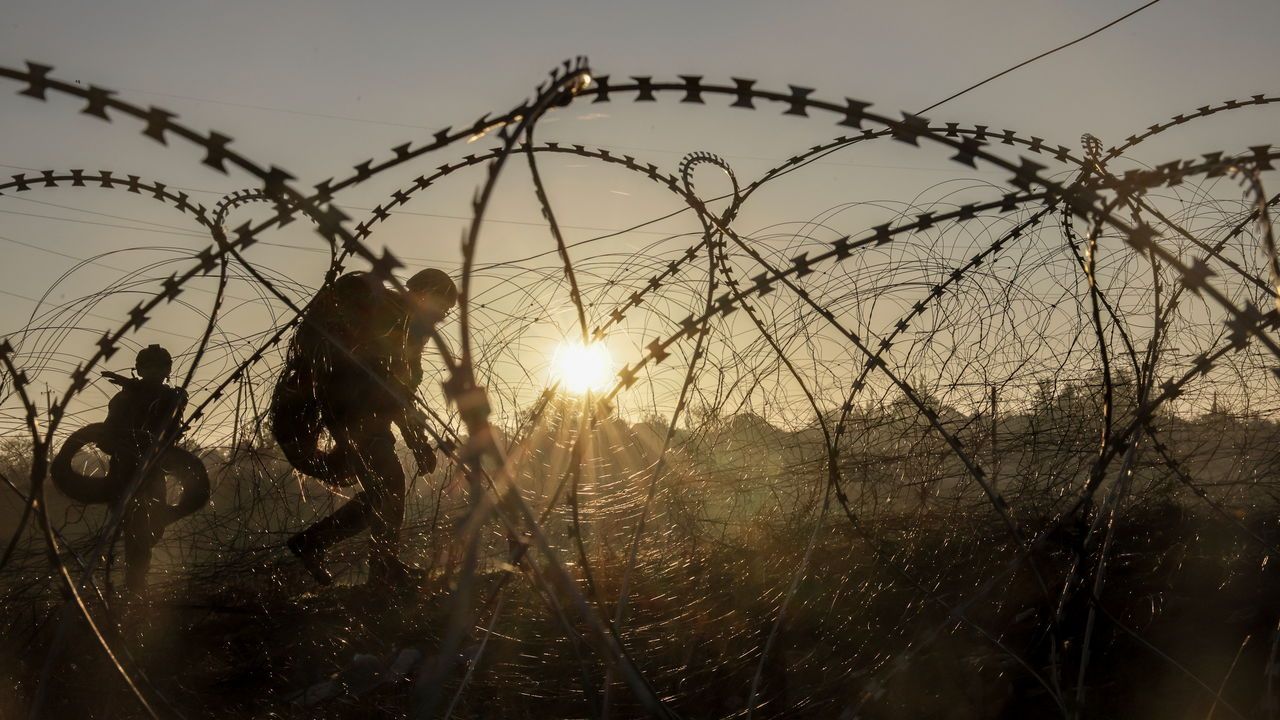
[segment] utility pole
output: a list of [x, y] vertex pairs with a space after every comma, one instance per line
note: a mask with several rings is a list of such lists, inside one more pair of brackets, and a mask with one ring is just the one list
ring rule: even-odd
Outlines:
[[999, 456], [997, 440], [998, 408], [998, 388], [995, 384], [990, 389], [990, 401], [991, 427], [990, 431], [991, 441], [991, 474], [990, 481], [993, 489], [997, 488], [999, 464]]

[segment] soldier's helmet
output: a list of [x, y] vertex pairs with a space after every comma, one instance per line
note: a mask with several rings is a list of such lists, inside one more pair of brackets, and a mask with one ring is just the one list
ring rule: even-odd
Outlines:
[[441, 317], [457, 304], [459, 292], [452, 279], [441, 270], [429, 268], [418, 272], [407, 281], [406, 287], [421, 309]]
[[166, 349], [157, 344], [152, 344], [138, 352], [135, 361], [135, 372], [144, 379], [156, 379], [163, 380], [170, 375], [172, 368], [172, 356]]

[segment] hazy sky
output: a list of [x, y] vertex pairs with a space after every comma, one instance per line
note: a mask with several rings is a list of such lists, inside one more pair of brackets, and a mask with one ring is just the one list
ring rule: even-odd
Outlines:
[[[975, 2], [717, 2], [363, 3], [285, 2], [76, 2], [8, 0], [0, 29], [0, 52], [7, 63], [36, 58], [78, 78], [137, 93], [169, 93], [430, 127], [522, 97], [542, 70], [566, 55], [588, 54], [600, 73], [670, 75], [680, 72], [757, 78], [769, 85], [806, 84], [832, 95], [850, 94], [892, 108], [917, 109], [998, 70], [1102, 24], [1141, 3], [986, 0]], [[947, 106], [948, 117], [981, 121], [992, 113], [1021, 129], [1077, 131], [1081, 120], [1102, 110], [1118, 124], [1171, 114], [1191, 102], [1263, 91], [1277, 56], [1272, 36], [1280, 24], [1280, 5], [1269, 0], [1203, 1], [1165, 0], [1113, 29]], [[264, 136], [265, 147], [279, 148], [280, 116], [205, 108], [200, 116]], [[189, 113], [198, 106], [171, 98], [167, 104]], [[353, 133], [355, 125], [331, 127], [331, 132]], [[33, 153], [44, 145], [27, 140]]]
[[[561, 58], [587, 54], [596, 74], [756, 78], [762, 87], [811, 86], [824, 98], [856, 97], [886, 112], [920, 109], [988, 75], [1104, 24], [1141, 3], [1035, 0], [815, 2], [364, 2], [79, 2], [7, 0], [0, 18], [0, 63], [15, 66], [28, 59], [55, 66], [57, 76], [112, 88], [134, 102], [168, 108], [193, 127], [226, 132], [252, 160], [289, 169], [306, 185], [348, 172], [352, 165], [410, 139], [515, 105]], [[1274, 91], [1280, 4], [1274, 0], [1165, 0], [1116, 27], [931, 112], [932, 119], [1010, 128], [1075, 147], [1082, 132], [1093, 132], [1109, 144], [1152, 123], [1205, 104]], [[207, 243], [189, 220], [143, 201], [110, 193], [53, 191], [0, 198], [1, 289], [34, 299], [58, 282], [50, 302], [95, 292], [146, 262], [172, 261]], [[568, 140], [622, 149], [672, 172], [684, 153], [705, 149], [724, 154], [746, 179], [840, 130], [827, 123], [664, 103], [643, 107], [626, 103], [576, 106], [541, 125], [540, 140]], [[208, 172], [189, 148], [161, 149], [129, 129], [106, 126], [64, 101], [42, 104], [10, 93], [0, 94], [0, 169], [104, 168], [163, 180], [209, 205], [249, 181]], [[937, 181], [972, 177], [999, 183], [1003, 178], [950, 165], [940, 153], [915, 152], [891, 142], [887, 147], [834, 156], [743, 217], [749, 229], [809, 217], [837, 203], [875, 196], [908, 200]], [[671, 198], [632, 178], [597, 174], [565, 161], [547, 172], [571, 241], [678, 209]], [[456, 268], [461, 217], [480, 174], [472, 173], [418, 201], [377, 240], [421, 262]], [[1151, 162], [1272, 141], [1275, 113], [1243, 111], [1142, 147], [1140, 160]], [[528, 193], [495, 204], [484, 253], [489, 260], [518, 257], [552, 247]], [[306, 284], [318, 279], [324, 256], [285, 248], [262, 248], [260, 258], [277, 272]], [[338, 200], [365, 209], [442, 160], [430, 157], [382, 183], [371, 183]], [[153, 337], [188, 348], [201, 309], [193, 306], [157, 318]], [[595, 247], [599, 252], [632, 253], [666, 233], [695, 229], [675, 221]], [[25, 326], [35, 303], [9, 295], [0, 308], [0, 334]], [[79, 322], [100, 334], [137, 296], [101, 305]], [[252, 288], [235, 286], [243, 332], [269, 319], [251, 304]], [[77, 260], [108, 251], [120, 251], [59, 281]], [[316, 244], [303, 227], [273, 240]], [[72, 333], [64, 343], [45, 340], [49, 351], [88, 341]], [[49, 367], [69, 368], [70, 357], [50, 356]], [[167, 266], [144, 277], [165, 277]]]

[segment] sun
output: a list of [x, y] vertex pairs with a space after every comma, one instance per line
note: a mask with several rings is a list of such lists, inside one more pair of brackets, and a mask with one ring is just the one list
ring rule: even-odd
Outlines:
[[582, 395], [593, 392], [604, 392], [610, 388], [614, 379], [614, 363], [606, 346], [599, 342], [584, 344], [578, 341], [568, 341], [560, 344], [553, 355], [551, 366], [551, 380], [559, 384], [560, 388], [573, 394]]

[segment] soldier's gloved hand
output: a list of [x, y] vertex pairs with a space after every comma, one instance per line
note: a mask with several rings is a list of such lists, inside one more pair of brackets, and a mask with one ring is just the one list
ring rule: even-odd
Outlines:
[[419, 474], [423, 475], [433, 473], [437, 466], [437, 453], [426, 434], [422, 425], [413, 418], [404, 416], [399, 422], [403, 437], [406, 444], [414, 456]]
[[419, 474], [426, 475], [433, 473], [437, 466], [437, 458], [435, 449], [431, 447], [428, 443], [422, 442], [414, 451], [415, 459], [418, 469]]
[[419, 432], [406, 433], [406, 441], [414, 457], [420, 475], [427, 475], [433, 473], [437, 466], [436, 450], [425, 436]]

